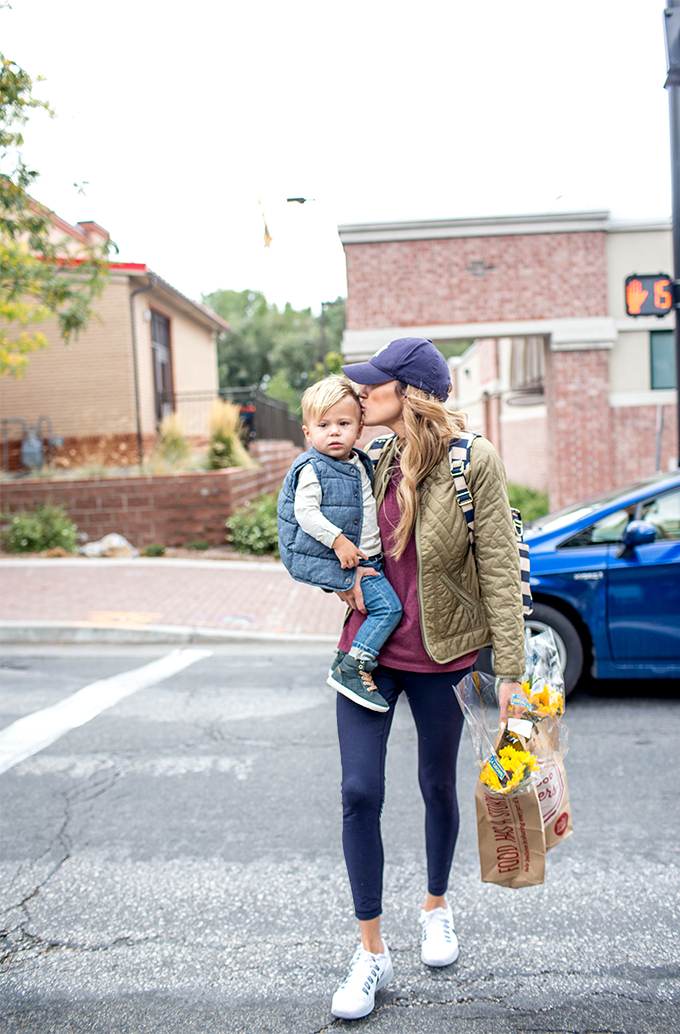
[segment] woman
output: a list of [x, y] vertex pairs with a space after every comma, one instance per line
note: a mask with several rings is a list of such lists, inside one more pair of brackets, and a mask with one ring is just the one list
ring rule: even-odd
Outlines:
[[[346, 979], [333, 996], [332, 1014], [349, 1020], [370, 1014], [376, 994], [393, 976], [392, 962], [380, 931], [383, 862], [380, 817], [383, 802], [386, 747], [398, 696], [405, 691], [417, 728], [420, 788], [425, 802], [428, 889], [421, 913], [423, 963], [443, 967], [456, 961], [458, 950], [451, 909], [445, 897], [458, 829], [456, 763], [463, 718], [452, 687], [473, 666], [479, 648], [492, 644], [500, 687], [501, 721], [506, 719], [511, 694], [518, 691], [525, 664], [519, 559], [502, 464], [491, 444], [480, 438], [473, 441], [467, 478], [475, 505], [475, 555], [470, 548], [467, 526], [456, 495], [448, 457], [449, 444], [464, 424], [443, 406], [451, 387], [447, 362], [429, 340], [403, 337], [389, 343], [367, 362], [342, 367], [359, 389], [365, 426], [388, 426], [394, 437], [378, 442], [368, 453], [378, 453], [374, 487], [385, 554], [384, 571], [402, 601], [403, 620], [380, 652], [373, 680], [390, 707], [386, 714], [369, 711], [338, 694], [337, 715], [343, 774], [343, 845], [361, 938]], [[340, 657], [349, 647], [365, 612], [361, 590], [361, 577], [370, 577], [370, 569], [360, 568], [353, 590], [337, 593], [352, 609], [339, 644]]]

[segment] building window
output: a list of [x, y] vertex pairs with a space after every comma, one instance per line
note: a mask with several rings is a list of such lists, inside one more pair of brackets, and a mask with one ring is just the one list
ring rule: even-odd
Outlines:
[[174, 410], [170, 350], [170, 321], [165, 317], [152, 311], [151, 316], [151, 330], [156, 420], [159, 424], [163, 417]]
[[651, 389], [672, 389], [676, 387], [674, 336], [674, 331], [650, 332], [651, 382]]
[[511, 390], [542, 389], [544, 380], [544, 337], [532, 336], [530, 337], [512, 339], [511, 377]]
[[539, 404], [544, 401], [544, 367], [545, 337], [532, 336], [512, 339], [510, 370], [510, 391], [505, 397], [506, 404], [513, 406], [527, 406]]

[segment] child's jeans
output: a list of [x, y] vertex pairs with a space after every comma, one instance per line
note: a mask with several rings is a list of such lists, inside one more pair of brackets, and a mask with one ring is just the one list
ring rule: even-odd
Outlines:
[[366, 576], [361, 579], [361, 588], [368, 613], [364, 621], [361, 625], [351, 647], [362, 651], [375, 658], [388, 638], [400, 622], [402, 614], [402, 606], [396, 593], [383, 573], [382, 554], [378, 557], [360, 561], [359, 566], [374, 568], [379, 574], [375, 576]]

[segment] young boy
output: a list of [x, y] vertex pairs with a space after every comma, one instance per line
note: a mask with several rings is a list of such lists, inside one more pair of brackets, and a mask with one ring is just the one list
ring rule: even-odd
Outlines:
[[356, 566], [370, 567], [379, 573], [362, 578], [361, 586], [368, 613], [347, 656], [338, 651], [327, 683], [360, 705], [379, 712], [388, 711], [388, 705], [375, 686], [371, 675], [379, 650], [401, 620], [402, 608], [398, 597], [382, 572], [383, 554], [374, 496], [372, 463], [367, 455], [354, 447], [362, 428], [361, 403], [350, 382], [342, 376], [330, 376], [307, 389], [302, 397], [303, 431], [312, 448], [295, 460], [285, 480], [278, 501], [279, 544], [282, 559], [290, 574], [297, 580], [333, 591], [350, 589], [356, 580]]

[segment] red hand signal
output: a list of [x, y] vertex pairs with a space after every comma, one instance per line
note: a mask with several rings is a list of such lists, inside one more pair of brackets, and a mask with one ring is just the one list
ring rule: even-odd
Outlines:
[[642, 284], [640, 280], [635, 279], [628, 283], [626, 289], [626, 294], [627, 306], [629, 314], [634, 315], [640, 314], [641, 309], [649, 293], [648, 291], [642, 289]]

